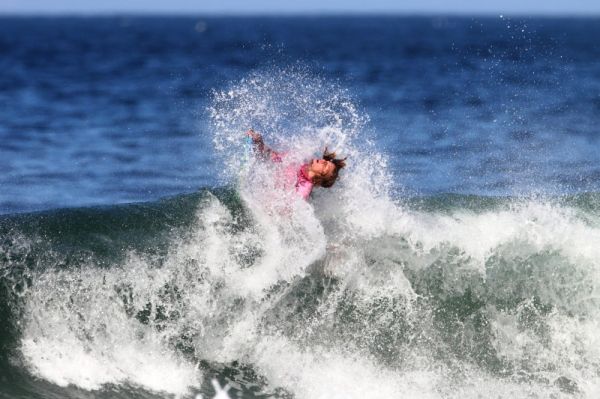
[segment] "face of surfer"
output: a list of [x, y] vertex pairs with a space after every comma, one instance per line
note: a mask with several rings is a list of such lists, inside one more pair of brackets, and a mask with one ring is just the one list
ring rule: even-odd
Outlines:
[[333, 162], [322, 159], [312, 159], [310, 166], [310, 172], [316, 176], [323, 178], [327, 178], [332, 176], [335, 169], [335, 166]]

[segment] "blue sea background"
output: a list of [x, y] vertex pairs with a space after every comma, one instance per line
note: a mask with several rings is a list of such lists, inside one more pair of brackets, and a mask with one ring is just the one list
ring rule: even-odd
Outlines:
[[55, 208], [146, 201], [221, 185], [207, 113], [213, 90], [222, 90], [256, 70], [268, 75], [270, 69], [298, 65], [318, 77], [347, 88], [361, 110], [371, 119], [366, 128], [376, 141], [377, 147], [389, 156], [395, 183], [402, 191], [418, 195], [453, 193], [501, 196], [590, 192], [600, 189], [600, 133], [600, 20], [596, 18], [566, 18], [395, 16], [212, 17], [120, 16], [92, 17], [0, 17], [0, 213], [16, 213]]

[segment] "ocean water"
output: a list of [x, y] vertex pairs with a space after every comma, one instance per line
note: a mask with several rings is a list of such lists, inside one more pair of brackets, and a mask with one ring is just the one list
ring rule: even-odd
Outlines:
[[[213, 380], [229, 385], [231, 398], [597, 398], [600, 394], [600, 133], [600, 19], [590, 18], [315, 16], [297, 17], [0, 17], [0, 305], [0, 398], [145, 398], [214, 396]], [[333, 189], [317, 189], [306, 203], [277, 185], [278, 166], [252, 159], [242, 133], [251, 126], [260, 131], [271, 146], [289, 152], [290, 162], [301, 162], [328, 146], [349, 159]]]

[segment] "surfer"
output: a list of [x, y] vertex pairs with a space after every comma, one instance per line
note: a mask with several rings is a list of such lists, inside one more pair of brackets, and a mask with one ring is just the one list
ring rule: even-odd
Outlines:
[[[332, 187], [337, 179], [340, 169], [344, 168], [346, 158], [337, 160], [335, 152], [329, 152], [326, 147], [321, 159], [313, 159], [299, 166], [295, 165], [289, 165], [285, 170], [285, 174], [286, 186], [294, 184], [295, 192], [307, 201], [314, 186], [327, 188]], [[250, 128], [246, 133], [251, 139], [256, 153], [264, 160], [269, 160], [273, 162], [281, 162], [286, 154], [276, 152], [264, 144], [262, 136]]]

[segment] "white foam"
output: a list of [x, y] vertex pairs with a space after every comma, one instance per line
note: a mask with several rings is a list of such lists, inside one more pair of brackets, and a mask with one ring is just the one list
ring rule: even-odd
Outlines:
[[592, 261], [600, 258], [600, 247], [592, 244], [600, 238], [600, 229], [596, 226], [592, 226], [577, 218], [575, 213], [570, 209], [546, 203], [524, 202], [509, 209], [489, 211], [481, 213], [471, 213], [459, 210], [449, 215], [423, 214], [417, 213], [407, 216], [411, 219], [407, 232], [414, 241], [422, 243], [425, 250], [430, 250], [445, 242], [462, 249], [469, 255], [481, 263], [501, 245], [516, 241], [530, 245], [537, 251], [548, 249], [559, 250], [575, 262], [585, 259]]
[[53, 335], [49, 337], [36, 336], [29, 333], [23, 338], [21, 348], [24, 358], [36, 375], [60, 386], [73, 385], [88, 390], [98, 390], [108, 383], [117, 385], [125, 383], [139, 386], [154, 391], [182, 395], [188, 393], [188, 387], [197, 386], [200, 375], [192, 366], [176, 358], [172, 352], [159, 345], [133, 339], [120, 343], [112, 341], [103, 343], [86, 342], [75, 336], [62, 332], [56, 337], [57, 332], [46, 329], [45, 334]]
[[[566, 316], [555, 310], [547, 315], [542, 315], [538, 330], [533, 329], [522, 325], [523, 313], [532, 308], [532, 303], [525, 303], [513, 312], [497, 312], [492, 323], [495, 338], [494, 343], [495, 348], [502, 359], [520, 368], [525, 368], [533, 375], [542, 380], [546, 380], [554, 383], [562, 378], [566, 378], [575, 383], [579, 391], [587, 397], [594, 397], [600, 386], [600, 378], [592, 365], [597, 364], [600, 357], [600, 338], [597, 333], [600, 322], [594, 319], [578, 319]], [[543, 326], [548, 326], [540, 331]]]
[[318, 346], [303, 350], [285, 339], [269, 337], [263, 339], [256, 348], [254, 362], [267, 377], [271, 385], [287, 388], [299, 399], [366, 398], [393, 398], [397, 397], [412, 398], [441, 398], [434, 388], [440, 378], [434, 371], [420, 370], [402, 372], [387, 370], [382, 366], [372, 362], [368, 358], [339, 353]]
[[121, 300], [115, 289], [119, 285], [131, 287], [135, 309], [142, 309], [150, 295], [163, 281], [154, 273], [145, 269], [138, 258], [131, 257], [128, 270], [119, 269], [105, 270], [94, 267], [84, 267], [79, 271], [48, 271], [38, 277], [27, 298], [21, 349], [25, 360], [37, 375], [62, 386], [69, 384], [92, 390], [99, 389], [105, 384], [131, 383], [155, 391], [163, 391], [180, 395], [185, 393], [190, 386], [196, 385], [200, 377], [195, 367], [176, 354], [168, 345], [163, 333], [128, 316]]

